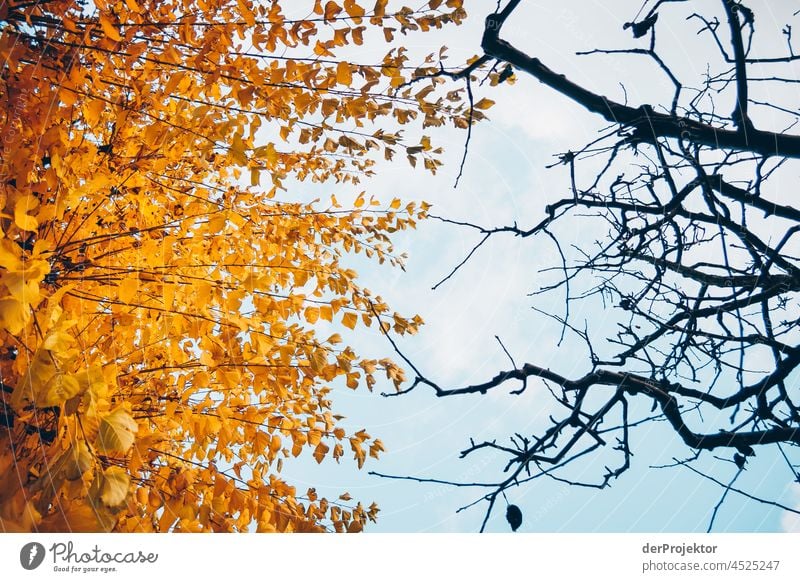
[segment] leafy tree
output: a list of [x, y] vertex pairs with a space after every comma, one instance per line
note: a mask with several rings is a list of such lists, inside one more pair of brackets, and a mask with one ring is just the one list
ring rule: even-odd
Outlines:
[[[436, 171], [436, 153], [427, 137], [412, 145], [402, 141], [397, 125], [437, 126], [449, 121], [465, 128], [470, 114], [457, 92], [444, 95], [430, 88], [389, 92], [402, 84], [406, 58], [394, 35], [459, 23], [464, 16], [460, 0], [432, 1], [420, 9], [388, 8], [386, 0], [367, 6], [352, 0], [307, 3], [305, 17], [293, 18], [297, 3], [213, 0], [23, 1], [0, 3], [0, 96], [3, 102], [0, 192], [0, 526], [5, 531], [319, 531], [360, 531], [378, 507], [319, 498], [313, 489], [303, 492], [279, 478], [283, 459], [307, 451], [318, 461], [352, 455], [359, 466], [382, 450], [382, 442], [363, 430], [347, 435], [332, 407], [330, 383], [339, 377], [349, 388], [374, 384], [377, 370], [399, 385], [403, 372], [389, 360], [361, 360], [335, 330], [390, 320], [395, 333], [414, 333], [421, 319], [394, 314], [381, 298], [360, 287], [343, 256], [355, 252], [400, 266], [388, 235], [415, 225], [428, 208], [395, 200], [384, 206], [362, 193], [349, 210], [337, 204], [278, 201], [301, 181], [355, 183], [372, 172], [375, 154], [390, 158], [398, 150]], [[388, 45], [374, 63], [351, 63], [335, 57], [345, 46], [362, 44], [365, 35]]]
[[[631, 59], [626, 78], [617, 78], [614, 70], [579, 83], [538, 59], [535, 34], [520, 35], [538, 8], [520, 0], [504, 0], [486, 17], [480, 53], [462, 67], [419, 72], [407, 76], [410, 84], [433, 78], [471, 88], [489, 77], [495, 85], [515, 75], [529, 75], [607, 124], [591, 143], [559, 155], [553, 167], [564, 170], [565, 189], [544, 207], [540, 220], [520, 216], [519, 225], [493, 226], [442, 218], [478, 234], [481, 238], [466, 260], [491, 237], [508, 235], [555, 244], [563, 261], [549, 270], [559, 276], [540, 293], [566, 293], [565, 312], [552, 316], [585, 347], [584, 371], [576, 376], [508, 354], [512, 365], [481, 383], [458, 387], [437, 384], [433, 371], [423, 371], [404, 356], [415, 375], [405, 391], [421, 386], [432, 389], [436, 396], [482, 395], [503, 389], [519, 395], [534, 381], [542, 380], [551, 392], [555, 409], [547, 427], [537, 434], [512, 433], [510, 440], [472, 440], [460, 456], [494, 455], [505, 459], [505, 472], [492, 483], [446, 482], [456, 486], [484, 487], [485, 521], [510, 489], [543, 477], [586, 487], [607, 488], [632, 466], [632, 453], [646, 438], [637, 429], [657, 423], [671, 427], [675, 439], [685, 445], [686, 455], [674, 462], [714, 481], [702, 468], [727, 462], [734, 477], [724, 488], [720, 504], [731, 490], [797, 512], [733, 486], [754, 455], [771, 453], [787, 466], [789, 478], [800, 482], [795, 448], [800, 442], [800, 399], [797, 370], [800, 359], [798, 305], [800, 212], [793, 194], [800, 154], [796, 83], [796, 51], [791, 22], [799, 15], [787, 6], [754, 9], [737, 0], [698, 3], [663, 0], [631, 3], [629, 19], [619, 21], [629, 46], [576, 46], [582, 59]], [[574, 306], [581, 301], [615, 312], [613, 324], [576, 320]], [[599, 455], [606, 469], [590, 477], [571, 468]], [[605, 236], [594, 239], [574, 235], [587, 220], [602, 226]], [[661, 93], [650, 102], [630, 103], [628, 95], [653, 94]], [[668, 47], [677, 38], [696, 61]], [[508, 520], [516, 530], [521, 517], [511, 505]], [[454, 285], [460, 263], [446, 279]], [[537, 117], [534, 102], [528, 114]]]

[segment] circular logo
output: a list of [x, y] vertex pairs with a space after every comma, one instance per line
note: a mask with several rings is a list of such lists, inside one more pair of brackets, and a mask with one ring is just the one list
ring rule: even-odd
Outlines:
[[27, 570], [33, 570], [41, 565], [45, 557], [45, 549], [43, 545], [37, 542], [30, 542], [23, 546], [20, 552], [20, 562], [23, 568]]

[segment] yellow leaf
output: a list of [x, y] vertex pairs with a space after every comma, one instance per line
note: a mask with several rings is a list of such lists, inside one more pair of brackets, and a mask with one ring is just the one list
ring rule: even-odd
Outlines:
[[388, 0], [377, 0], [373, 12], [374, 16], [378, 19], [378, 23], [381, 23], [380, 17], [383, 17], [386, 13], [386, 7], [388, 3]]
[[107, 385], [103, 376], [102, 368], [98, 366], [93, 366], [88, 368], [82, 368], [75, 376], [81, 388], [81, 393], [89, 391], [95, 398], [105, 397], [107, 390]]
[[0, 240], [0, 266], [6, 270], [17, 271], [22, 269], [21, 252], [20, 246], [7, 239]]
[[333, 321], [333, 310], [330, 305], [325, 305], [320, 307], [320, 317], [325, 320], [331, 322]]
[[16, 202], [14, 208], [14, 216], [15, 224], [22, 230], [35, 232], [38, 228], [38, 222], [36, 218], [26, 213], [34, 209], [38, 206], [39, 202], [35, 196], [29, 194], [19, 198]]
[[98, 99], [92, 99], [85, 104], [83, 109], [85, 122], [91, 127], [97, 126], [100, 120], [105, 107], [105, 102]]
[[84, 473], [92, 466], [93, 458], [84, 440], [80, 440], [70, 448], [64, 467], [64, 475], [67, 480], [73, 481], [81, 478]]
[[304, 312], [305, 318], [310, 324], [314, 324], [319, 318], [320, 314], [320, 309], [317, 307], [307, 307]]
[[313, 456], [317, 462], [317, 463], [321, 463], [329, 450], [329, 448], [324, 442], [320, 442], [316, 447], [313, 453]]
[[163, 126], [158, 123], [152, 123], [145, 128], [143, 138], [144, 143], [150, 147], [155, 148], [164, 132]]
[[59, 95], [60, 99], [63, 104], [68, 107], [74, 105], [77, 101], [78, 96], [75, 91], [63, 85]]
[[0, 521], [3, 531], [7, 533], [28, 533], [32, 531], [36, 525], [38, 531], [49, 531], [38, 526], [41, 516], [32, 502], [28, 501], [24, 505], [20, 510], [16, 511], [13, 519], [9, 519], [0, 515]]
[[171, 283], [165, 283], [162, 287], [162, 291], [164, 308], [170, 311], [173, 307], [176, 291], [176, 285]]
[[254, 156], [259, 159], [265, 159], [268, 166], [273, 167], [278, 161], [278, 153], [275, 147], [275, 143], [268, 143], [267, 145], [259, 147], [254, 150]]
[[104, 33], [110, 38], [115, 41], [121, 41], [122, 39], [116, 27], [111, 20], [110, 16], [104, 13], [99, 15], [99, 22]]
[[380, 452], [386, 452], [382, 442], [376, 438], [370, 446], [369, 451], [370, 456], [374, 458], [378, 458]]
[[320, 373], [327, 364], [327, 356], [324, 350], [319, 349], [312, 351], [310, 359], [310, 363], [312, 370], [316, 373]]
[[487, 98], [483, 98], [474, 104], [474, 108], [483, 110], [487, 109], [494, 105], [495, 102], [492, 100]]
[[246, 152], [246, 145], [239, 135], [233, 137], [231, 145], [229, 149], [231, 156], [237, 164], [244, 166], [248, 164], [248, 158]]
[[248, 27], [253, 27], [256, 23], [255, 15], [246, 1], [242, 0], [237, 0], [238, 7], [241, 15], [245, 22]]
[[139, 278], [135, 276], [124, 278], [121, 282], [120, 282], [117, 289], [118, 299], [124, 303], [129, 304], [138, 291], [139, 285]]
[[332, 1], [327, 2], [324, 9], [324, 20], [330, 20], [336, 17], [337, 14], [341, 12], [341, 8], [336, 2]]
[[68, 350], [75, 344], [75, 339], [69, 334], [59, 329], [48, 334], [42, 343], [40, 348], [59, 353], [65, 352]]
[[270, 442], [269, 449], [273, 455], [280, 451], [282, 445], [280, 436], [276, 435], [272, 435]]
[[43, 276], [39, 270], [38, 273], [29, 273], [28, 269], [17, 272], [7, 272], [3, 274], [0, 280], [8, 290], [12, 297], [18, 300], [24, 305], [33, 305], [38, 304], [40, 296], [40, 291], [38, 283], [42, 280]]
[[365, 16], [365, 9], [357, 4], [355, 0], [345, 0], [344, 7], [347, 12], [349, 16], [353, 17], [356, 23], [360, 22], [359, 18]]
[[354, 329], [358, 320], [358, 318], [356, 314], [352, 312], [345, 312], [343, 316], [342, 322], [347, 328]]
[[46, 398], [46, 393], [50, 386], [50, 382], [58, 372], [56, 361], [48, 350], [38, 349], [30, 360], [27, 368], [14, 389], [11, 400], [12, 406], [18, 409], [28, 402], [35, 405], [40, 401], [44, 402]]
[[34, 405], [40, 408], [44, 407], [59, 406], [68, 400], [80, 394], [81, 390], [80, 384], [74, 376], [61, 373], [57, 373], [51, 377], [43, 389], [39, 388], [36, 395]]
[[0, 299], [0, 325], [12, 335], [18, 335], [29, 321], [31, 316], [28, 308], [16, 299], [9, 297]]
[[346, 62], [340, 61], [337, 66], [336, 77], [337, 81], [340, 85], [344, 85], [349, 87], [352, 83], [352, 73], [351, 66]]
[[116, 466], [110, 466], [98, 478], [102, 478], [102, 484], [100, 488], [100, 500], [108, 507], [112, 508], [117, 507], [123, 504], [127, 498], [130, 482], [130, 477], [123, 468]]
[[48, 516], [41, 521], [38, 528], [40, 532], [58, 532], [73, 533], [82, 532], [89, 533], [110, 531], [116, 521], [108, 514], [107, 510], [103, 510], [99, 507], [94, 507], [88, 504], [74, 502], [65, 508], [60, 504], [60, 510]]
[[310, 429], [307, 434], [308, 444], [316, 446], [321, 442], [322, 434], [321, 430], [314, 429]]
[[102, 418], [100, 422], [97, 443], [98, 450], [102, 452], [115, 453], [124, 453], [128, 451], [134, 442], [135, 436], [138, 430], [138, 425], [129, 412], [120, 406]]
[[252, 442], [254, 452], [257, 454], [262, 454], [268, 449], [270, 442], [270, 435], [267, 433], [262, 431], [258, 431], [255, 436]]

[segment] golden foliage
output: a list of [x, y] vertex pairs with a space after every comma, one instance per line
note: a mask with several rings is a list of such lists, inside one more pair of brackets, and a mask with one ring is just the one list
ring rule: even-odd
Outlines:
[[288, 19], [279, 2], [257, 3], [247, 0], [94, 0], [91, 13], [72, 0], [5, 6], [0, 16], [0, 97], [3, 101], [0, 193], [0, 527], [6, 531], [360, 531], [377, 513], [376, 507], [320, 498], [313, 489], [303, 493], [279, 478], [282, 460], [308, 451], [317, 461], [344, 456], [346, 444], [359, 467], [384, 447], [363, 430], [347, 435], [331, 410], [330, 383], [341, 377], [348, 387], [374, 383], [377, 369], [399, 385], [403, 372], [389, 360], [362, 360], [334, 334], [323, 340], [319, 324], [352, 327], [374, 324], [374, 313], [386, 314], [398, 332], [413, 332], [421, 321], [392, 314], [382, 300], [356, 285], [356, 274], [340, 262], [349, 251], [398, 264], [387, 235], [413, 226], [428, 208], [393, 201], [385, 207], [362, 194], [352, 208], [277, 201], [277, 194], [301, 180], [352, 182], [371, 172], [374, 153], [390, 159], [396, 147], [423, 158], [431, 171], [438, 165], [428, 137], [420, 145], [404, 146], [399, 134], [376, 126], [384, 117], [390, 126], [417, 120], [425, 126], [467, 122], [458, 94], [436, 95], [436, 81], [388, 95], [408, 78], [403, 47], [391, 48], [379, 64], [363, 65], [335, 59], [336, 51], [376, 30], [382, 39], [462, 20], [461, 1], [432, 1], [424, 10], [316, 0], [311, 18]]

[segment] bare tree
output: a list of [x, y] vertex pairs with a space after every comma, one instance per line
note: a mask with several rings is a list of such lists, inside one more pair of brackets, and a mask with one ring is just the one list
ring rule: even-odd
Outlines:
[[[497, 84], [514, 74], [531, 76], [608, 123], [593, 142], [559, 155], [554, 165], [565, 169], [565, 197], [545, 207], [544, 219], [532, 226], [487, 226], [445, 218], [440, 219], [478, 232], [482, 237], [476, 248], [492, 236], [546, 237], [557, 244], [563, 263], [552, 267], [562, 275], [541, 293], [566, 292], [565, 314], [556, 316], [566, 333], [576, 334], [587, 348], [586, 374], [572, 378], [532, 362], [519, 364], [508, 354], [511, 366], [482, 383], [459, 387], [441, 386], [392, 344], [415, 375], [407, 391], [428, 386], [438, 398], [503, 390], [520, 395], [533, 380], [546, 382], [558, 411], [542, 434], [514, 434], [506, 441], [472, 442], [461, 454], [463, 458], [491, 451], [508, 459], [504, 473], [486, 487], [477, 502], [485, 502], [484, 526], [505, 491], [545, 475], [581, 486], [605, 488], [631, 468], [634, 426], [665, 421], [690, 454], [674, 461], [706, 476], [692, 463], [710, 452], [736, 465], [739, 474], [763, 447], [775, 447], [798, 481], [797, 465], [791, 463], [792, 448], [800, 444], [800, 389], [797, 370], [800, 363], [800, 243], [800, 215], [794, 190], [800, 165], [800, 135], [792, 132], [799, 119], [797, 71], [791, 24], [764, 33], [769, 48], [781, 47], [777, 54], [763, 54], [757, 31], [759, 12], [735, 0], [702, 3], [673, 0], [646, 1], [634, 18], [618, 24], [632, 34], [631, 47], [601, 47], [578, 53], [585, 59], [617, 54], [653, 67], [667, 78], [669, 89], [658, 102], [636, 104], [610, 98], [551, 69], [534, 55], [505, 40], [503, 33], [518, 13], [523, 0], [506, 0], [486, 17], [480, 59], [461, 69], [426, 69], [417, 76], [466, 84], [470, 98], [472, 85], [488, 76]], [[684, 33], [706, 41], [705, 75], [691, 80], [660, 43], [659, 26], [667, 19], [681, 23]], [[570, 316], [570, 305], [593, 298], [619, 313], [617, 331], [600, 335]], [[610, 449], [618, 460], [590, 482], [561, 476], [563, 468]], [[589, 219], [604, 221], [606, 238], [562, 245], [558, 229], [562, 223]], [[722, 484], [722, 500], [731, 490], [759, 501], [792, 509], [735, 488], [734, 481]], [[446, 277], [455, 285], [460, 264]], [[641, 400], [652, 406], [642, 415]], [[442, 480], [452, 485], [474, 485]]]

